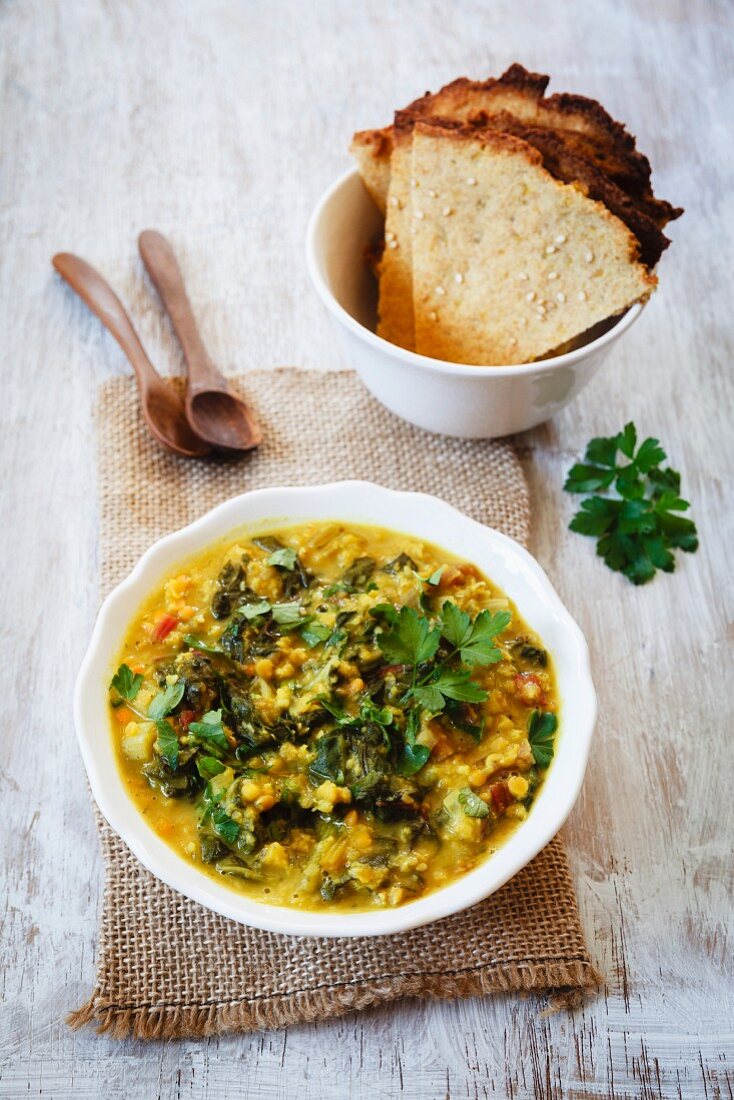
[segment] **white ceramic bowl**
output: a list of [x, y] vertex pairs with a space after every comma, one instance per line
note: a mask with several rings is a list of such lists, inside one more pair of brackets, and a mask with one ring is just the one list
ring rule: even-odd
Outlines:
[[[530, 861], [557, 833], [573, 806], [582, 782], [597, 714], [586, 642], [537, 562], [521, 546], [505, 536], [470, 519], [442, 501], [429, 495], [395, 492], [367, 482], [344, 482], [310, 488], [279, 488], [253, 491], [225, 502], [189, 526], [158, 541], [142, 557], [130, 575], [104, 600], [76, 684], [74, 706], [78, 738], [93, 794], [105, 818], [143, 864], [163, 882], [210, 909], [242, 923], [280, 933], [321, 936], [358, 936], [396, 933], [433, 921], [475, 904], [499, 888]], [[216, 880], [180, 856], [156, 835], [128, 796], [116, 762], [109, 717], [108, 687], [126, 630], [145, 597], [183, 561], [230, 532], [260, 530], [316, 519], [331, 519], [380, 525], [432, 541], [476, 564], [508, 594], [531, 626], [537, 630], [554, 658], [561, 701], [560, 724], [556, 756], [529, 815], [503, 847], [474, 870], [441, 890], [394, 909], [357, 913], [304, 912], [257, 902]]]
[[347, 358], [371, 393], [386, 407], [405, 420], [430, 431], [465, 438], [494, 438], [531, 428], [554, 415], [580, 392], [598, 370], [614, 343], [630, 328], [642, 311], [640, 304], [632, 307], [621, 318], [595, 327], [594, 337], [576, 350], [536, 363], [513, 366], [466, 366], [429, 358], [400, 348], [375, 335], [376, 284], [364, 261], [365, 249], [376, 241], [384, 222], [355, 169], [337, 180], [324, 194], [310, 218], [307, 236], [307, 264], [313, 284], [333, 319]]

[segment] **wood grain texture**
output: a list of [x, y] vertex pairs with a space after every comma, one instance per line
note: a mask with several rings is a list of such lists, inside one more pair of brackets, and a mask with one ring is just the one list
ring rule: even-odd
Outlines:
[[[563, 6], [549, 0], [487, 0], [461, 3], [312, 0], [6, 0], [0, 8], [0, 65], [4, 81], [0, 131], [0, 304], [3, 470], [2, 696], [13, 719], [2, 726], [3, 944], [0, 1085], [1, 1096], [289, 1098], [659, 1097], [731, 1098], [734, 1094], [733, 868], [734, 813], [731, 795], [731, 666], [726, 624], [731, 622], [732, 331], [731, 284], [734, 158], [726, 124], [733, 82], [734, 9], [724, 0], [590, 0]], [[534, 550], [590, 639], [601, 713], [594, 755], [567, 836], [587, 933], [608, 983], [603, 994], [572, 1011], [552, 1011], [543, 1001], [496, 997], [451, 1004], [412, 1003], [286, 1032], [178, 1043], [118, 1042], [66, 1029], [63, 1014], [86, 998], [92, 982], [102, 866], [71, 719], [71, 687], [95, 615], [97, 552], [90, 406], [97, 381], [125, 369], [120, 350], [50, 271], [51, 254], [72, 248], [101, 269], [130, 308], [154, 363], [178, 371], [181, 356], [136, 254], [136, 234], [150, 225], [168, 234], [177, 249], [206, 345], [225, 371], [286, 362], [322, 369], [345, 367], [305, 274], [303, 240], [308, 213], [325, 185], [347, 166], [346, 145], [354, 129], [386, 122], [392, 108], [461, 73], [495, 73], [514, 60], [554, 74], [553, 87], [594, 94], [629, 124], [651, 157], [659, 193], [688, 209], [661, 264], [661, 290], [605, 368], [569, 410], [519, 441], [534, 495]], [[682, 561], [678, 572], [637, 591], [596, 562], [592, 543], [565, 531], [574, 504], [561, 493], [563, 473], [591, 434], [613, 432], [628, 418], [662, 438], [682, 476], [701, 532], [702, 550]]]

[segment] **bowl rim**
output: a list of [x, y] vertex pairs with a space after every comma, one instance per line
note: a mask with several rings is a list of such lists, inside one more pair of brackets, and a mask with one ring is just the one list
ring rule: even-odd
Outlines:
[[[306, 487], [290, 486], [253, 490], [225, 500], [188, 525], [157, 540], [139, 559], [130, 573], [103, 601], [77, 678], [74, 695], [74, 715], [78, 741], [92, 792], [102, 815], [142, 864], [163, 883], [225, 917], [263, 930], [299, 936], [338, 937], [385, 935], [403, 932], [457, 913], [487, 898], [521, 870], [552, 840], [573, 808], [583, 780], [598, 710], [586, 640], [537, 561], [518, 543], [432, 495], [388, 489], [367, 481], [341, 481]], [[559, 661], [557, 647], [553, 651], [558, 679], [567, 681], [561, 709], [573, 713], [572, 733], [567, 729], [564, 764], [552, 787], [555, 796], [545, 800], [543, 815], [531, 814], [499, 849], [462, 877], [425, 896], [394, 909], [348, 913], [298, 910], [259, 902], [216, 881], [180, 855], [152, 830], [129, 796], [115, 758], [110, 729], [107, 696], [108, 677], [118, 657], [125, 626], [112, 629], [113, 617], [128, 625], [136, 609], [163, 578], [197, 552], [230, 533], [276, 525], [281, 527], [319, 519], [380, 525], [409, 534], [421, 525], [421, 517], [444, 534], [452, 526], [453, 545], [442, 536], [436, 541], [452, 553], [473, 540], [472, 557], [494, 557], [494, 568], [507, 570], [518, 587], [508, 594], [516, 604], [524, 599], [536, 602], [547, 617], [546, 627], [560, 631], [568, 657]], [[404, 519], [398, 524], [379, 515], [391, 508]], [[540, 803], [554, 772], [551, 768], [538, 798]]]
[[620, 338], [638, 319], [647, 303], [635, 303], [602, 335], [576, 349], [560, 355], [528, 363], [509, 365], [459, 364], [430, 357], [402, 348], [384, 339], [355, 319], [336, 299], [323, 273], [322, 266], [317, 256], [316, 238], [323, 218], [330, 203], [339, 191], [356, 179], [364, 186], [357, 168], [350, 168], [341, 174], [322, 194], [310, 216], [306, 234], [306, 258], [309, 275], [319, 297], [332, 314], [354, 334], [380, 352], [425, 371], [470, 378], [487, 377], [504, 378], [543, 373], [558, 368], [575, 364]]

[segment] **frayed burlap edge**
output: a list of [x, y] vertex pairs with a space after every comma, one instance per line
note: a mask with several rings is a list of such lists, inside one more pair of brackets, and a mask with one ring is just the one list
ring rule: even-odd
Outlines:
[[268, 998], [265, 1004], [256, 1003], [202, 1006], [145, 1006], [132, 1010], [106, 1004], [97, 991], [86, 1005], [68, 1016], [67, 1021], [74, 1030], [95, 1021], [98, 1031], [116, 1038], [165, 1039], [213, 1035], [228, 1031], [282, 1028], [297, 1023], [307, 1023], [366, 1009], [396, 998], [436, 999], [447, 1000], [496, 993], [540, 992], [572, 990], [574, 994], [593, 991], [600, 985], [601, 977], [591, 963], [548, 964], [529, 961], [525, 964], [503, 965], [502, 971], [487, 967], [462, 976], [447, 974], [405, 976], [338, 989], [331, 986], [325, 991], [306, 991]]

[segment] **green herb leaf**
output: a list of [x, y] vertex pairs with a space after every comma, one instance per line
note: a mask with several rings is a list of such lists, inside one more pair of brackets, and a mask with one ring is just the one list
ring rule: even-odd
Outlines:
[[287, 547], [283, 547], [275, 550], [270, 554], [266, 560], [266, 564], [290, 571], [295, 570], [297, 559], [297, 554], [294, 549]]
[[165, 719], [160, 719], [155, 722], [157, 732], [156, 747], [158, 752], [161, 757], [171, 769], [175, 771], [178, 767], [179, 755], [179, 742], [175, 731], [170, 722]]
[[214, 757], [210, 756], [197, 754], [196, 759], [196, 765], [199, 775], [206, 780], [210, 779], [224, 771], [224, 765]]
[[391, 625], [397, 624], [398, 620], [398, 611], [394, 606], [388, 603], [382, 603], [374, 606], [369, 610], [369, 615], [376, 619], [383, 619]]
[[487, 699], [487, 692], [477, 684], [472, 681], [470, 671], [465, 669], [454, 670], [444, 669], [433, 679], [425, 684], [412, 689], [411, 693], [421, 704], [424, 708], [434, 714], [438, 713], [444, 709], [447, 699], [465, 702], [481, 702]]
[[299, 604], [294, 602], [276, 604], [272, 606], [272, 616], [275, 621], [281, 625], [289, 627], [296, 627], [304, 624], [310, 620], [310, 616], [304, 615], [302, 610]]
[[300, 635], [309, 648], [313, 648], [317, 645], [326, 641], [332, 637], [332, 629], [319, 622], [312, 621], [300, 628]]
[[583, 493], [592, 492], [609, 487], [614, 480], [615, 470], [606, 470], [592, 464], [575, 464], [568, 473], [564, 487], [565, 491]]
[[507, 627], [511, 620], [511, 612], [507, 610], [499, 611], [492, 613], [485, 609], [474, 620], [469, 637], [462, 645], [460, 649], [460, 655], [463, 663], [470, 665], [481, 665], [498, 662], [502, 656], [501, 652], [494, 642], [495, 638]]
[[458, 800], [466, 816], [479, 819], [488, 817], [490, 811], [488, 805], [475, 793], [469, 787], [465, 787], [458, 793]]
[[487, 610], [481, 612], [472, 623], [469, 615], [462, 611], [453, 602], [445, 601], [441, 613], [441, 634], [452, 645], [458, 649], [463, 663], [469, 665], [480, 665], [495, 663], [503, 656], [493, 640], [507, 627], [511, 619], [511, 614], [508, 610], [491, 613]]
[[229, 748], [229, 743], [223, 728], [222, 719], [222, 709], [207, 712], [203, 716], [201, 721], [189, 723], [188, 734], [197, 740], [207, 742], [224, 751]]
[[624, 455], [632, 460], [637, 438], [635, 425], [631, 422], [628, 422], [619, 434], [617, 438], [617, 445]]
[[378, 708], [370, 699], [366, 699], [361, 703], [359, 715], [349, 715], [336, 703], [326, 696], [322, 695], [317, 697], [322, 706], [334, 719], [339, 726], [360, 726], [368, 722], [372, 722], [385, 727], [391, 725], [393, 721], [393, 715], [388, 707]]
[[432, 628], [428, 618], [420, 615], [412, 608], [402, 607], [391, 629], [377, 636], [377, 644], [388, 660], [396, 664], [404, 664], [416, 666], [429, 660], [435, 655], [440, 639], [440, 631], [436, 628]]
[[110, 687], [115, 690], [120, 697], [128, 701], [134, 700], [143, 682], [144, 677], [140, 674], [134, 674], [127, 664], [122, 663], [111, 681]]
[[218, 806], [212, 811], [211, 820], [212, 827], [217, 835], [224, 841], [229, 844], [234, 844], [238, 839], [240, 832], [240, 827], [229, 815], [223, 807]]
[[271, 609], [271, 603], [266, 599], [261, 599], [241, 606], [238, 611], [246, 620], [250, 621], [261, 616], [269, 613]]
[[362, 723], [372, 722], [384, 727], [392, 725], [394, 718], [392, 711], [387, 707], [378, 707], [369, 699], [362, 701], [360, 709], [360, 719]]
[[404, 744], [397, 762], [396, 770], [400, 775], [408, 777], [414, 775], [424, 767], [430, 756], [430, 749], [425, 745], [415, 743], [420, 724], [420, 714], [417, 709], [413, 709], [408, 714], [404, 736]]
[[[693, 522], [679, 514], [688, 510], [689, 503], [680, 497], [680, 475], [676, 470], [660, 467], [667, 457], [657, 438], [648, 437], [637, 448], [637, 432], [631, 421], [616, 437], [592, 439], [586, 451], [586, 463], [576, 464], [569, 473], [564, 488], [571, 492], [588, 492], [616, 490], [617, 497], [595, 495], [585, 500], [570, 523], [570, 530], [597, 538], [597, 553], [612, 570], [620, 572], [636, 585], [647, 583], [658, 571], [673, 572], [675, 568], [674, 548], [692, 552], [698, 548], [697, 530]], [[619, 453], [630, 462], [618, 464]]]
[[418, 744], [410, 745], [406, 744], [401, 752], [396, 769], [399, 774], [406, 777], [412, 776], [421, 770], [427, 762], [430, 756], [430, 751], [427, 746]]
[[148, 714], [149, 718], [156, 722], [166, 717], [180, 702], [183, 697], [185, 689], [185, 685], [183, 681], [179, 679], [173, 683], [167, 685], [165, 689], [154, 698], [149, 705], [148, 710]]
[[615, 467], [618, 448], [618, 436], [611, 437], [597, 437], [591, 440], [587, 446], [585, 456], [585, 461], [596, 466], [611, 467]]
[[667, 456], [657, 439], [651, 438], [647, 438], [641, 445], [635, 457], [635, 463], [638, 469], [643, 473], [650, 473], [653, 469], [658, 467], [665, 461]]
[[548, 767], [554, 755], [554, 735], [558, 724], [557, 717], [554, 713], [535, 710], [530, 715], [528, 726], [528, 738], [535, 763], [542, 767]]
[[447, 600], [443, 605], [441, 612], [441, 635], [454, 647], [459, 648], [468, 640], [471, 634], [471, 619], [469, 615], [458, 608], [456, 604]]

